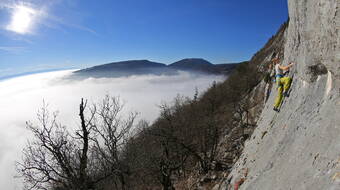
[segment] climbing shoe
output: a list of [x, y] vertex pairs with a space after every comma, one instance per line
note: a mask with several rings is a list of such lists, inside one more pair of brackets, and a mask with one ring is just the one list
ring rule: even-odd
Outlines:
[[274, 107], [273, 110], [277, 112], [279, 112], [279, 109]]
[[283, 94], [284, 97], [289, 97], [289, 95], [288, 91], [285, 91]]

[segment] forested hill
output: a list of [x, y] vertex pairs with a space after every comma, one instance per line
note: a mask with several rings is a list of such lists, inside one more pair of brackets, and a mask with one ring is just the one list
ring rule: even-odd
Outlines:
[[172, 103], [161, 105], [161, 116], [151, 125], [145, 124], [134, 138], [130, 139], [125, 152], [125, 161], [131, 168], [132, 173], [127, 179], [131, 189], [148, 189], [152, 187], [162, 189], [195, 189], [199, 188], [210, 189], [227, 175], [241, 154], [244, 142], [251, 136], [263, 107], [263, 94], [264, 88], [263, 77], [270, 61], [275, 56], [282, 55], [285, 41], [284, 35], [289, 23], [285, 23], [260, 51], [254, 55], [251, 61], [238, 64], [227, 80], [221, 83], [214, 83], [204, 94], [196, 94], [191, 97], [177, 97]]
[[228, 74], [234, 69], [237, 64], [213, 64], [203, 59], [192, 58], [190, 59], [184, 59], [168, 65], [161, 63], [154, 62], [147, 60], [133, 60], [117, 62], [110, 63], [96, 66], [80, 70], [74, 72], [74, 76], [85, 77], [117, 77], [135, 75], [149, 74], [162, 75], [160, 74], [171, 75], [176, 74], [180, 71], [185, 71], [194, 73], [207, 74], [213, 74], [217, 75], [222, 74]]

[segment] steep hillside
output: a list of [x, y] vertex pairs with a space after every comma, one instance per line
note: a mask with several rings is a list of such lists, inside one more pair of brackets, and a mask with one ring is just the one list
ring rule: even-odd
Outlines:
[[[221, 131], [218, 147], [216, 159], [215, 161], [217, 166], [206, 174], [200, 175], [201, 174], [194, 175], [186, 181], [187, 185], [177, 189], [225, 189], [229, 184], [227, 177], [231, 171], [232, 168], [242, 153], [244, 146], [244, 142], [249, 139], [255, 129], [264, 106], [264, 92], [266, 84], [263, 79], [271, 59], [276, 56], [283, 57], [284, 45], [286, 41], [286, 37], [288, 22], [285, 22], [280, 28], [277, 33], [270, 38], [263, 48], [256, 53], [249, 62], [242, 63], [236, 67], [232, 74], [221, 86], [231, 86], [231, 88], [222, 88], [221, 95], [224, 99], [225, 105], [222, 105], [223, 109], [226, 109], [225, 112], [218, 116], [227, 118]], [[251, 83], [256, 85], [254, 86], [248, 84], [243, 94], [236, 94], [237, 98], [233, 95], [244, 82], [249, 84]], [[257, 73], [257, 77], [252, 76], [253, 73]], [[232, 113], [232, 115], [227, 115], [228, 111]], [[207, 94], [211, 94], [210, 90], [205, 93]]]
[[234, 67], [235, 69], [239, 63], [225, 63], [223, 64], [216, 64], [216, 66], [222, 73], [229, 74], [233, 71]]
[[284, 52], [284, 35], [287, 28], [286, 22], [261, 50], [255, 55], [251, 61], [238, 64], [227, 80], [221, 83], [215, 83], [202, 95], [195, 94], [193, 98], [177, 97], [173, 103], [161, 105], [161, 114], [153, 124], [144, 126], [135, 137], [130, 140], [127, 150], [125, 163], [129, 163], [131, 175], [127, 176], [130, 189], [209, 189], [228, 174], [242, 152], [244, 141], [251, 135], [263, 107], [263, 94], [264, 84], [262, 80], [265, 74], [264, 69], [276, 52]]
[[195, 93], [192, 98], [179, 96], [172, 102], [160, 105], [160, 114], [153, 124], [141, 123], [133, 137], [127, 141], [127, 145], [122, 153], [122, 167], [127, 170], [123, 177], [123, 182], [117, 186], [125, 186], [129, 189], [145, 189], [154, 190], [163, 189], [167, 190], [180, 189], [209, 189], [228, 174], [242, 152], [244, 141], [251, 135], [263, 107], [263, 84], [262, 80], [265, 74], [264, 69], [276, 52], [283, 52], [285, 40], [284, 35], [287, 28], [286, 22], [264, 47], [249, 61], [238, 64], [226, 81], [215, 83], [205, 92], [201, 94]]
[[340, 49], [339, 45], [340, 41], [339, 30], [340, 23], [339, 8], [339, 0], [312, 0], [304, 1], [288, 0], [290, 20], [288, 29], [285, 34], [284, 65], [292, 61], [297, 63], [290, 74], [293, 78], [291, 97], [285, 99], [279, 113], [272, 111], [272, 105], [277, 92], [274, 84], [270, 97], [261, 114], [255, 130], [250, 139], [246, 141], [244, 150], [228, 177], [222, 184], [216, 185], [214, 189], [226, 189], [229, 183], [233, 184], [241, 175], [241, 170], [246, 167], [249, 171], [245, 181], [241, 186], [240, 190], [285, 190], [290, 189], [307, 190], [333, 190], [340, 189], [340, 96]]

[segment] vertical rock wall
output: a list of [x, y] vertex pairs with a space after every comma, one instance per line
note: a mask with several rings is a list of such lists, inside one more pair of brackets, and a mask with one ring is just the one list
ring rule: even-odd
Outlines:
[[[339, 0], [288, 0], [290, 20], [288, 29], [285, 34], [286, 40], [283, 64], [293, 61], [297, 63], [290, 74], [294, 78], [290, 97], [285, 99], [280, 112], [278, 113], [272, 110], [274, 99], [277, 94], [275, 85], [262, 113], [252, 137], [245, 144], [245, 148], [239, 160], [234, 166], [229, 178], [233, 180], [237, 178], [242, 168], [249, 168], [249, 174], [240, 190], [246, 190], [336, 190], [340, 189], [340, 55], [340, 38], [339, 33], [340, 25]], [[226, 188], [222, 185], [220, 189]]]
[[311, 81], [313, 77], [310, 71], [310, 67], [317, 65], [325, 66], [330, 73], [339, 80], [340, 74], [340, 51], [339, 46], [340, 40], [339, 36], [340, 24], [339, 0], [288, 0], [290, 23], [288, 30], [287, 41], [285, 51], [285, 62], [291, 61], [295, 61], [299, 63], [297, 70], [301, 72], [300, 77], [307, 81]]

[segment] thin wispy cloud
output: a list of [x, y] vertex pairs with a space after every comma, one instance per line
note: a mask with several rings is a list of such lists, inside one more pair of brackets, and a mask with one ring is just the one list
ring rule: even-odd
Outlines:
[[11, 1], [7, 0], [4, 0], [0, 1], [0, 7], [1, 9], [10, 8], [11, 7], [10, 4], [11, 6]]
[[68, 23], [63, 24], [66, 25], [70, 27], [78, 29], [84, 31], [91, 33], [95, 35], [98, 35], [98, 33], [94, 30], [88, 27], [76, 24]]
[[0, 69], [0, 76], [1, 78], [1, 74], [10, 72], [11, 71], [13, 70], [10, 68], [6, 68], [4, 69]]
[[80, 24], [69, 22], [71, 21], [66, 21], [66, 20], [60, 17], [54, 16], [56, 15], [49, 14], [47, 19], [51, 22], [47, 22], [43, 23], [45, 26], [53, 29], [61, 30], [65, 32], [66, 32], [65, 27], [67, 28], [71, 28], [81, 30], [95, 35], [99, 35], [98, 34], [95, 30]]
[[0, 51], [3, 51], [11, 53], [17, 53], [21, 52], [25, 50], [25, 47], [8, 46], [0, 46]]

